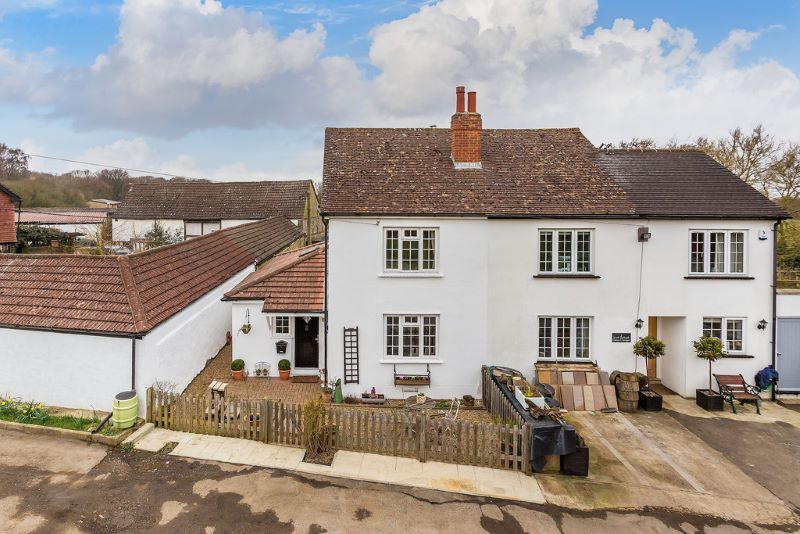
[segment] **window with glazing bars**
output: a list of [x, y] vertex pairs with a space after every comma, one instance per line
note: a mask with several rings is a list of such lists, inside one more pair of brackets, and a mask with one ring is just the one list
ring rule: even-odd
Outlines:
[[715, 337], [721, 340], [723, 344], [723, 351], [734, 353], [740, 353], [744, 351], [744, 320], [740, 318], [703, 317], [703, 336]]
[[539, 230], [539, 273], [587, 274], [592, 272], [592, 230]]
[[384, 270], [400, 272], [429, 272], [437, 270], [437, 230], [429, 228], [386, 228], [384, 236]]
[[538, 317], [538, 345], [540, 358], [581, 358], [588, 359], [590, 355], [590, 317]]
[[385, 356], [390, 357], [397, 357], [412, 358], [419, 357], [434, 358], [438, 357], [438, 315], [384, 315], [385, 339]]
[[692, 230], [690, 234], [690, 247], [689, 270], [691, 274], [711, 274], [716, 275], [741, 274], [745, 272], [745, 231], [711, 230]]

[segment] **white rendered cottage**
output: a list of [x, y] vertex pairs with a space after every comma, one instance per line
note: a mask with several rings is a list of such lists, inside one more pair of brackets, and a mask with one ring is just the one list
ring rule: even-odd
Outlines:
[[[430, 385], [418, 388], [437, 398], [478, 392], [481, 365], [511, 365], [531, 377], [536, 361], [595, 361], [605, 370], [645, 370], [643, 361], [636, 362], [631, 349], [637, 337], [652, 334], [666, 342], [667, 352], [647, 373], [680, 395], [691, 396], [708, 382], [707, 363], [695, 356], [691, 342], [705, 333], [722, 338], [728, 357], [713, 364], [719, 373], [741, 373], [750, 380], [757, 371], [773, 362], [775, 226], [787, 213], [703, 153], [692, 151], [616, 151], [596, 149], [577, 129], [483, 130], [472, 92], [465, 111], [463, 88], [459, 88], [451, 129], [327, 129], [321, 210], [327, 226], [328, 376], [344, 378], [345, 392], [356, 393], [373, 388], [392, 397], [409, 393], [395, 383], [395, 375], [430, 376]], [[357, 343], [345, 345], [357, 328]]]
[[304, 237], [298, 228], [285, 218], [273, 218], [217, 232], [211, 235], [126, 256], [36, 255], [0, 254], [0, 393], [63, 407], [109, 410], [115, 394], [134, 388], [139, 396], [140, 413], [144, 412], [145, 389], [157, 380], [172, 381], [182, 390], [226, 342], [226, 333], [231, 330], [230, 305], [219, 298], [253, 272], [256, 266]]

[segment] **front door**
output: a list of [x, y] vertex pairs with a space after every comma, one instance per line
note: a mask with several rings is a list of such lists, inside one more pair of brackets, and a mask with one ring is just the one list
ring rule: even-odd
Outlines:
[[318, 343], [319, 321], [318, 317], [311, 317], [308, 322], [302, 317], [295, 317], [295, 368], [319, 368], [319, 347]]
[[[658, 382], [657, 371], [657, 358], [652, 359], [647, 359], [647, 375], [648, 381], [654, 381]], [[657, 317], [650, 316], [652, 317], [648, 317], [648, 335], [658, 339], [657, 324], [658, 326]]]
[[779, 373], [778, 389], [782, 392], [791, 393], [800, 393], [800, 318], [782, 318], [777, 320], [777, 349], [778, 353], [776, 369]]

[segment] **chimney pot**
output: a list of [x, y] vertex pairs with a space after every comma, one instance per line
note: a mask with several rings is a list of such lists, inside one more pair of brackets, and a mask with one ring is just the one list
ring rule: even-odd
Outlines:
[[470, 91], [472, 92], [468, 92], [468, 106], [467, 108], [468, 112], [472, 113], [476, 113], [476, 92], [474, 91]]
[[465, 86], [456, 86], [456, 113], [463, 113], [465, 110]]

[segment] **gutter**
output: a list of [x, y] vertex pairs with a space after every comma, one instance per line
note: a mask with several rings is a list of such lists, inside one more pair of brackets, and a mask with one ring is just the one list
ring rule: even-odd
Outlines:
[[[636, 220], [770, 220], [774, 221], [777, 217], [760, 215], [734, 217], [727, 215], [669, 215], [635, 214], [525, 214], [518, 215], [508, 214], [441, 212], [390, 212], [382, 213], [364, 212], [321, 212], [321, 217], [348, 217], [355, 218], [359, 217], [370, 218], [398, 217], [405, 218], [411, 217], [422, 218], [476, 218], [499, 219], [527, 219], [531, 220], [552, 219], [565, 219], [582, 220], [605, 219]], [[789, 219], [789, 216], [779, 216], [777, 220]]]
[[90, 330], [64, 329], [48, 327], [41, 327], [14, 325], [4, 324], [0, 324], [0, 328], [4, 328], [14, 330], [37, 331], [49, 332], [62, 334], [83, 335], [117, 338], [129, 338], [134, 337], [137, 339], [142, 339], [145, 334], [149, 332], [149, 330], [133, 334], [129, 333], [97, 331]]

